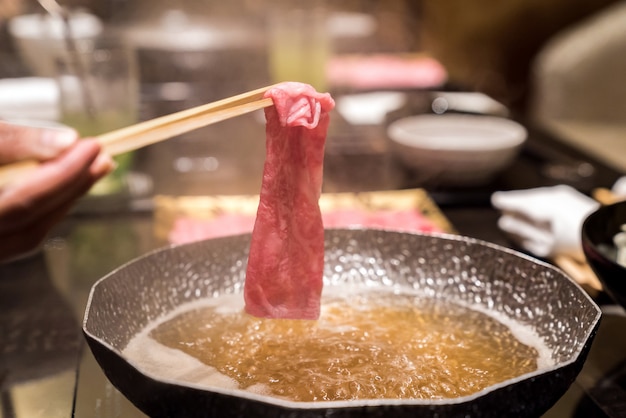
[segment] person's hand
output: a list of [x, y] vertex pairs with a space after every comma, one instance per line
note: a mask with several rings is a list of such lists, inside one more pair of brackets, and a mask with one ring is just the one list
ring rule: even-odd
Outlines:
[[77, 199], [86, 193], [95, 182], [113, 169], [114, 163], [108, 155], [100, 152], [100, 146], [96, 141], [88, 139], [78, 141], [78, 134], [71, 129], [41, 128], [9, 123], [0, 121], [0, 165], [25, 159], [36, 159], [42, 162], [36, 169], [0, 190], [0, 261], [7, 260], [33, 249], [44, 239], [49, 230], [65, 216]]

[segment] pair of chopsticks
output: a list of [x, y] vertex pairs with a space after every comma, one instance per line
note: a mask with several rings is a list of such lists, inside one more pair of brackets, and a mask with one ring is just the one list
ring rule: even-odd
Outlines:
[[[268, 86], [227, 98], [146, 121], [97, 136], [96, 140], [101, 144], [103, 151], [113, 156], [132, 151], [173, 137], [206, 126], [267, 107], [273, 105], [272, 98], [264, 98], [264, 94], [273, 86]], [[33, 161], [23, 161], [0, 167], [0, 188], [18, 179], [40, 163]]]

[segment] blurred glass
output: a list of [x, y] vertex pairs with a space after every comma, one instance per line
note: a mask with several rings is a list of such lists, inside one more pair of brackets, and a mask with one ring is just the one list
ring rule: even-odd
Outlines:
[[297, 81], [310, 84], [319, 91], [327, 90], [326, 69], [327, 63], [331, 55], [331, 43], [327, 21], [327, 14], [325, 8], [320, 6], [310, 7], [304, 7], [298, 8], [276, 8], [272, 10], [268, 20], [268, 50], [270, 74], [273, 82], [292, 81]]
[[[64, 124], [72, 127], [78, 131], [82, 137], [91, 137], [133, 124], [138, 120], [139, 94], [139, 86], [136, 61], [134, 51], [121, 44], [108, 42], [97, 45], [91, 52], [80, 52], [57, 59], [57, 79], [59, 90], [60, 121]], [[119, 192], [124, 186], [124, 182], [132, 164], [132, 153], [128, 153], [115, 157], [118, 166], [115, 171], [97, 183], [91, 190], [90, 194], [107, 194]]]
[[[33, 76], [44, 77], [53, 77], [55, 73], [55, 57], [67, 55], [66, 41], [67, 29], [62, 17], [41, 13], [18, 15], [8, 21], [7, 30], [17, 52], [22, 61]], [[99, 18], [92, 14], [80, 11], [74, 11], [70, 13], [68, 21], [72, 36], [77, 48], [81, 50], [91, 50], [95, 41], [103, 32], [103, 24]]]

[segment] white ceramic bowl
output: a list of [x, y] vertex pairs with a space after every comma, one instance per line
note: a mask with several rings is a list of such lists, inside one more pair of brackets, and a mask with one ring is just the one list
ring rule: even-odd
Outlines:
[[501, 117], [458, 114], [425, 114], [403, 118], [391, 123], [387, 130], [392, 146], [392, 152], [410, 169], [415, 173], [418, 180], [425, 184], [470, 186], [483, 184], [493, 179], [495, 175], [510, 165], [518, 154], [527, 137], [527, 130], [517, 122]]

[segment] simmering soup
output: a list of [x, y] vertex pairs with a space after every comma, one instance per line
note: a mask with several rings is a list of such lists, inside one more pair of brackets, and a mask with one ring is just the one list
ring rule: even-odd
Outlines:
[[142, 370], [188, 382], [242, 389], [295, 401], [327, 401], [365, 399], [434, 399], [453, 398], [472, 394], [494, 384], [534, 371], [548, 364], [547, 352], [530, 330], [504, 322], [484, 312], [446, 300], [427, 298], [415, 294], [375, 291], [345, 292], [326, 287], [319, 320], [262, 319], [244, 313], [240, 295], [226, 296], [191, 305], [152, 325], [130, 343], [125, 353]]

